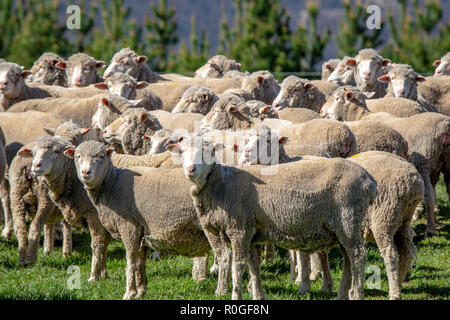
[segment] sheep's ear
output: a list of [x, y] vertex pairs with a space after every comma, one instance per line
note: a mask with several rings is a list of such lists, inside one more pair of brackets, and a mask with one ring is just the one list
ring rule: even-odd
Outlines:
[[136, 106], [142, 102], [142, 99], [138, 99], [134, 100], [128, 100], [130, 101], [128, 102], [134, 106]]
[[231, 149], [235, 152], [238, 152], [239, 148], [237, 144], [234, 144]]
[[379, 76], [378, 81], [382, 82], [387, 83], [390, 81], [390, 77], [388, 75], [384, 75], [380, 77]]
[[229, 113], [231, 114], [236, 112], [237, 111], [237, 107], [235, 106], [229, 106], [227, 109], [228, 113]]
[[148, 117], [148, 114], [144, 112], [145, 113], [141, 113], [139, 116], [139, 121], [141, 122], [145, 121]]
[[306, 83], [304, 86], [305, 90], [309, 90], [313, 88], [313, 85], [310, 83]]
[[142, 89], [148, 86], [148, 83], [144, 81], [141, 81], [137, 83], [136, 88], [137, 89]]
[[179, 145], [177, 144], [170, 144], [166, 146], [166, 149], [171, 152], [177, 153], [181, 153], [181, 149]]
[[22, 148], [17, 154], [22, 157], [26, 158], [30, 158], [32, 157], [32, 153], [31, 149], [26, 148]]
[[348, 59], [346, 62], [347, 65], [352, 67], [356, 66], [357, 62], [356, 59]]
[[259, 110], [259, 112], [262, 116], [262, 114], [266, 114], [271, 108], [271, 106], [264, 106], [266, 107], [261, 107]]
[[239, 63], [237, 63], [236, 66], [239, 71], [240, 71], [241, 67], [241, 64]]
[[440, 60], [436, 60], [433, 64], [433, 66], [437, 67], [438, 66], [442, 63], [441, 62]]
[[95, 83], [94, 86], [99, 89], [106, 90], [108, 89], [108, 85], [104, 82], [99, 82], [101, 83]]
[[208, 99], [208, 95], [204, 94], [202, 96], [202, 100], [205, 101], [209, 100]]
[[81, 130], [80, 128], [80, 133], [81, 135], [85, 135], [87, 133], [92, 129], [90, 128], [82, 128]]
[[282, 136], [284, 137], [280, 137], [279, 140], [279, 145], [283, 145], [287, 143], [288, 141], [288, 137]]
[[139, 64], [142, 64], [147, 62], [148, 58], [145, 56], [140, 56], [136, 58], [136, 62]]
[[64, 152], [64, 155], [68, 157], [73, 159], [74, 157], [75, 149], [71, 147], [68, 146], [68, 148], [67, 146]]
[[97, 69], [100, 69], [105, 67], [106, 65], [107, 64], [103, 61], [96, 61], [95, 65]]
[[107, 151], [106, 155], [109, 157], [111, 157], [112, 153], [113, 153], [113, 149], [112, 148], [108, 148]]
[[417, 75], [416, 77], [416, 81], [419, 82], [425, 82], [426, 80], [426, 78], [420, 75]]
[[330, 64], [326, 64], [325, 67], [327, 70], [332, 71], [332, 68]]
[[65, 70], [67, 67], [67, 63], [63, 61], [60, 61], [56, 63], [55, 66], [57, 68], [61, 70]]
[[55, 135], [55, 130], [49, 128], [45, 128], [43, 129], [48, 135], [53, 136]]
[[109, 107], [109, 100], [106, 98], [102, 98], [101, 103], [105, 106]]
[[351, 101], [352, 100], [354, 96], [352, 92], [348, 91], [350, 92], [346, 92], [345, 95], [345, 97], [347, 101]]
[[383, 59], [383, 61], [381, 63], [382, 66], [386, 66], [390, 64], [392, 62], [388, 59]]
[[257, 80], [260, 85], [262, 83], [264, 79], [263, 76], [258, 76], [258, 79]]
[[362, 94], [367, 98], [365, 99], [370, 99], [374, 97], [376, 93], [377, 92], [362, 92]]
[[28, 76], [32, 74], [32, 72], [28, 70], [23, 70], [21, 74], [24, 79], [28, 77]]
[[151, 141], [151, 136], [145, 135], [144, 134], [143, 139], [150, 141]]

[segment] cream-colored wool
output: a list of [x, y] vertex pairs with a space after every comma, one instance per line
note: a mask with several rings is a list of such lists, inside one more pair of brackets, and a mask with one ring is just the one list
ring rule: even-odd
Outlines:
[[59, 86], [63, 87], [67, 86], [67, 79], [66, 75], [65, 70], [56, 67], [57, 62], [64, 62], [64, 59], [56, 54], [49, 52], [45, 52], [34, 62], [32, 67], [30, 70], [33, 74], [27, 79], [31, 82], [37, 84], [41, 84], [55, 86]]
[[329, 59], [329, 60], [323, 63], [321, 67], [321, 80], [327, 80], [328, 78], [331, 74], [337, 67], [338, 65], [341, 61], [340, 59]]
[[347, 85], [356, 86], [354, 74], [354, 68], [349, 61], [354, 59], [350, 57], [346, 56], [339, 63], [336, 67], [334, 71], [328, 76], [327, 81], [332, 83], [338, 86], [342, 86]]
[[[105, 65], [104, 61], [99, 61], [91, 57], [84, 53], [78, 53], [69, 57], [67, 61], [67, 65], [65, 69], [67, 78], [67, 87], [86, 87], [92, 84], [100, 82], [103, 80], [98, 74], [98, 70], [104, 67]], [[80, 74], [79, 82], [75, 82], [74, 75], [78, 68], [82, 69], [81, 70]]]
[[183, 95], [178, 103], [172, 111], [172, 113], [199, 113], [205, 115], [208, 113], [214, 104], [218, 100], [218, 96], [211, 90], [207, 88], [197, 85], [193, 85], [185, 91]]
[[283, 108], [282, 110], [278, 110], [277, 112], [279, 119], [286, 120], [293, 122], [294, 124], [298, 124], [306, 122], [315, 119], [320, 119], [320, 115], [316, 112], [308, 109], [302, 108], [291, 108], [287, 107], [289, 108]]
[[430, 103], [436, 108], [437, 112], [450, 116], [450, 74], [445, 76], [435, 77], [427, 77], [425, 82], [419, 83], [418, 88], [418, 92], [424, 99]]
[[433, 65], [437, 67], [435, 70], [434, 77], [449, 76], [450, 74], [450, 52], [446, 52], [448, 53], [441, 58], [441, 59], [434, 62]]
[[247, 92], [252, 96], [254, 100], [259, 100], [271, 105], [278, 94], [280, 90], [280, 85], [276, 81], [274, 77], [270, 72], [266, 71], [257, 71], [244, 78], [243, 77], [241, 89]]

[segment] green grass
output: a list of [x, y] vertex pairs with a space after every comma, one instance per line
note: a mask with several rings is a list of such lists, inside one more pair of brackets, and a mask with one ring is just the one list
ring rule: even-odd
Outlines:
[[[109, 278], [103, 281], [88, 283], [91, 257], [89, 234], [74, 232], [73, 240], [74, 244], [73, 255], [67, 259], [63, 259], [60, 246], [49, 256], [44, 255], [41, 247], [39, 251], [38, 260], [34, 266], [20, 267], [18, 263], [17, 243], [15, 239], [10, 240], [0, 239], [0, 299], [121, 299], [125, 290], [125, 252], [121, 242], [114, 241], [108, 249], [108, 266]], [[413, 225], [417, 235], [415, 240], [418, 250], [417, 263], [408, 282], [403, 284], [403, 299], [450, 299], [450, 207], [444, 185], [441, 178], [437, 191], [440, 210], [439, 220], [442, 226], [439, 230], [439, 236], [425, 240], [425, 219], [423, 218]], [[216, 277], [210, 275], [204, 282], [197, 282], [191, 279], [192, 260], [184, 257], [173, 257], [165, 255], [159, 262], [148, 259], [147, 266], [148, 284], [147, 293], [143, 299], [218, 299], [214, 294], [216, 284]], [[304, 297], [297, 296], [298, 285], [289, 280], [289, 263], [286, 250], [278, 248], [276, 259], [262, 265], [262, 280], [267, 299], [335, 299], [343, 265], [342, 259], [337, 249], [330, 251], [330, 265], [335, 283], [332, 295], [325, 295], [320, 292], [322, 279], [312, 282], [311, 293]], [[365, 288], [365, 299], [387, 299], [388, 287], [384, 264], [375, 244], [371, 243], [368, 247], [368, 264], [376, 264], [381, 270], [381, 290]], [[70, 276], [67, 272], [67, 268], [72, 265], [79, 266], [81, 271], [81, 289], [68, 290], [66, 282]], [[252, 299], [245, 289], [244, 299]], [[228, 293], [223, 299], [231, 299]], [[248, 278], [245, 273], [245, 287]]]

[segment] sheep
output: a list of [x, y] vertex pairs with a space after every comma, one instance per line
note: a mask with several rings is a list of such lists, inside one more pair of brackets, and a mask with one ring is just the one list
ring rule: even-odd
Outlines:
[[193, 85], [185, 91], [183, 95], [178, 103], [172, 111], [172, 113], [199, 113], [205, 115], [209, 112], [211, 108], [218, 99], [218, 96], [211, 90], [207, 88], [197, 85]]
[[[432, 112], [423, 112], [407, 118], [399, 118], [387, 116], [382, 114], [379, 120], [395, 129], [405, 138], [408, 143], [408, 157], [411, 163], [415, 165], [417, 169], [421, 174], [425, 184], [425, 193], [424, 197], [425, 207], [427, 214], [427, 225], [426, 232], [427, 236], [431, 236], [436, 235], [436, 229], [434, 211], [436, 201], [433, 188], [431, 182], [431, 177], [437, 174], [441, 169], [441, 159], [443, 158], [445, 149], [450, 142], [450, 118], [444, 115]], [[373, 120], [377, 118], [378, 113], [373, 113], [373, 117], [367, 117], [371, 114], [363, 103], [362, 93], [355, 89], [350, 91], [347, 87], [343, 87], [336, 91], [336, 96], [331, 98], [323, 107], [320, 116], [343, 121], [353, 121], [363, 118]]]
[[65, 62], [63, 58], [62, 58], [56, 54], [49, 52], [44, 52], [34, 63], [30, 70], [32, 73], [28, 80], [33, 83], [57, 86], [61, 86], [63, 87], [67, 86], [67, 79], [66, 75], [65, 70], [55, 66], [60, 62]]
[[106, 263], [106, 253], [107, 247], [111, 239], [109, 234], [100, 222], [95, 208], [91, 203], [83, 186], [77, 178], [76, 171], [73, 161], [63, 154], [66, 148], [70, 145], [60, 137], [46, 136], [41, 136], [35, 142], [31, 151], [21, 154], [21, 156], [33, 157], [32, 166], [32, 171], [34, 175], [38, 177], [38, 180], [44, 182], [49, 191], [49, 195], [54, 204], [60, 209], [66, 221], [72, 225], [84, 229], [88, 229], [91, 235], [92, 261], [90, 277], [88, 281], [94, 281], [103, 279], [107, 276]]
[[135, 108], [137, 109], [132, 109], [125, 112], [117, 119], [108, 126], [107, 126], [103, 132], [103, 139], [108, 143], [114, 145], [121, 145], [125, 154], [142, 155], [147, 154], [150, 150], [150, 143], [147, 139], [143, 139], [144, 135], [151, 136], [158, 130], [162, 129], [161, 125], [157, 118], [142, 108]]
[[250, 75], [250, 73], [248, 71], [242, 72], [235, 70], [234, 70], [226, 72], [223, 76], [223, 79], [232, 78], [241, 78]]
[[102, 78], [98, 74], [98, 70], [105, 67], [105, 62], [97, 60], [84, 53], [78, 53], [69, 57], [69, 59], [65, 62], [61, 61], [56, 64], [56, 67], [65, 70], [67, 78], [67, 87], [85, 87], [102, 81]]
[[179, 113], [173, 114], [169, 112], [162, 110], [156, 110], [149, 113], [156, 117], [157, 117], [162, 127], [174, 131], [179, 131], [183, 133], [192, 133], [198, 131], [202, 120], [205, 117], [201, 114], [197, 113]]
[[222, 55], [217, 55], [209, 59], [207, 63], [195, 71], [194, 78], [222, 78], [227, 72], [232, 71], [239, 71], [241, 66], [240, 64]]
[[131, 100], [136, 98], [136, 91], [142, 89], [148, 86], [148, 83], [141, 81], [138, 82], [136, 79], [129, 75], [121, 72], [115, 72], [112, 76], [108, 77], [105, 81], [94, 84], [97, 89], [107, 90], [111, 93]]
[[361, 91], [368, 92], [376, 92], [371, 98], [382, 98], [386, 93], [386, 84], [376, 80], [386, 72], [385, 68], [391, 61], [380, 56], [376, 50], [372, 49], [361, 49], [355, 58], [351, 58], [347, 60], [347, 65], [353, 67], [355, 80], [357, 87], [361, 89]]
[[[9, 238], [12, 228], [12, 222], [9, 203], [8, 195], [3, 195], [1, 191], [5, 187], [0, 187], [0, 196], [2, 203], [2, 211], [0, 214], [0, 225], [4, 224], [5, 228], [4, 229], [5, 237]], [[4, 186], [8, 184], [6, 175], [7, 167], [6, 142], [5, 136], [1, 127], [0, 128], [0, 186]]]
[[36, 87], [31, 87], [26, 84], [25, 80], [31, 73], [30, 71], [26, 70], [16, 64], [6, 62], [1, 64], [0, 65], [0, 110], [5, 111], [16, 103], [24, 100], [50, 97], [49, 93], [43, 89]]
[[325, 95], [326, 99], [327, 98], [332, 95], [332, 94], [338, 87], [337, 85], [331, 82], [323, 80], [311, 80], [311, 82], [318, 90], [320, 92]]
[[386, 112], [391, 114], [397, 117], [401, 117], [405, 118], [419, 113], [428, 112], [429, 110], [418, 102], [410, 99], [404, 98], [397, 98], [385, 95], [383, 98], [375, 99], [366, 99], [366, 103], [367, 107], [371, 112], [375, 113]]
[[241, 89], [248, 92], [252, 96], [254, 100], [259, 100], [264, 102], [267, 104], [272, 104], [272, 103], [279, 93], [280, 89], [280, 85], [276, 81], [272, 74], [267, 71], [257, 71], [248, 76], [243, 78], [242, 83]]
[[373, 150], [388, 152], [407, 159], [408, 155], [408, 144], [404, 137], [399, 132], [388, 125], [378, 121], [366, 120], [361, 120], [357, 121], [345, 122], [345, 123], [351, 131], [355, 137], [359, 153], [365, 152]]
[[419, 84], [418, 89], [419, 93], [424, 99], [430, 103], [436, 108], [437, 112], [450, 116], [450, 76], [442, 76], [438, 77], [428, 77], [426, 81]]
[[388, 73], [380, 77], [378, 80], [385, 83], [388, 83], [387, 96], [392, 96], [396, 98], [406, 98], [410, 100], [416, 101], [428, 111], [432, 112], [436, 112], [435, 107], [427, 101], [419, 94], [417, 89], [418, 83], [423, 82], [426, 80], [424, 77], [416, 73], [411, 66], [404, 64], [391, 64], [388, 69]]
[[276, 109], [282, 109], [286, 107], [297, 108], [306, 108], [318, 112], [326, 100], [325, 95], [318, 90], [310, 81], [296, 77], [291, 75], [283, 80], [281, 85], [281, 89], [276, 98], [271, 105]]
[[349, 59], [354, 59], [350, 57], [345, 56], [339, 63], [333, 71], [326, 80], [329, 82], [333, 83], [338, 86], [342, 86], [347, 85], [356, 86], [356, 83], [354, 73], [354, 69], [351, 62], [349, 62]]
[[433, 64], [433, 65], [438, 68], [435, 69], [434, 77], [438, 77], [448, 75], [446, 76], [450, 75], [450, 52], [447, 52], [447, 54], [443, 56], [440, 60], [436, 60]]
[[225, 91], [217, 97], [221, 98], [229, 95], [233, 95], [245, 101], [249, 101], [254, 99], [253, 98], [250, 93], [242, 89], [238, 88], [233, 88]]
[[[195, 137], [188, 144], [184, 138], [181, 143], [170, 145], [169, 150], [181, 156], [185, 177], [192, 182], [190, 191], [197, 215], [212, 248], [219, 261], [219, 278], [228, 272], [230, 253], [226, 238], [231, 242], [233, 291], [231, 299], [242, 299], [241, 281], [245, 262], [249, 267], [253, 299], [264, 299], [264, 294], [260, 282], [258, 253], [255, 244], [270, 242], [292, 249], [300, 249], [307, 253], [326, 249], [336, 245], [342, 245], [345, 263], [344, 272], [338, 298], [362, 299], [366, 251], [360, 233], [364, 216], [368, 207], [376, 197], [376, 182], [365, 170], [349, 161], [342, 159], [324, 159], [302, 160], [278, 165], [276, 174], [269, 175], [261, 174], [261, 166], [249, 166], [244, 169], [233, 167], [224, 167], [214, 161], [215, 145]], [[219, 282], [217, 294], [223, 294], [226, 290], [226, 283]]]
[[159, 130], [158, 130], [151, 136], [144, 135], [143, 138], [146, 139], [150, 140], [151, 144], [151, 148], [148, 154], [151, 155], [162, 153], [166, 151], [166, 148], [171, 142], [176, 141], [181, 137], [180, 135], [173, 131], [164, 128]]
[[333, 72], [337, 67], [341, 61], [340, 59], [329, 59], [329, 60], [323, 63], [321, 67], [321, 80], [327, 80], [328, 78]]
[[[74, 157], [73, 161], [76, 167], [79, 180], [84, 186], [92, 202], [97, 209], [98, 216], [111, 235], [124, 243], [127, 263], [126, 274], [127, 285], [124, 299], [143, 296], [146, 290], [145, 262], [149, 246], [160, 252], [195, 257], [205, 256], [210, 250], [208, 242], [200, 226], [188, 191], [189, 183], [183, 176], [182, 169], [168, 169], [141, 167], [133, 167], [126, 169], [120, 169], [115, 167], [110, 158], [112, 151], [96, 141], [89, 141], [80, 145], [74, 150], [69, 148], [65, 151], [66, 155]], [[165, 205], [170, 203], [170, 209]]]
[[[387, 273], [389, 286], [389, 299], [394, 300], [401, 299], [401, 293], [402, 283], [405, 279], [407, 274], [416, 255], [416, 248], [413, 241], [414, 232], [411, 227], [411, 222], [415, 208], [424, 195], [424, 181], [414, 166], [398, 156], [389, 153], [377, 151], [369, 151], [354, 156], [349, 160], [364, 168], [376, 180], [378, 193], [374, 203], [370, 205], [363, 222], [362, 233], [364, 241], [375, 241], [383, 258]], [[328, 283], [324, 283], [324, 288], [332, 288], [333, 286], [330, 270], [327, 264], [322, 264], [323, 270]], [[308, 272], [304, 272], [302, 279], [303, 294], [309, 291], [310, 286]], [[302, 268], [308, 269], [306, 263], [302, 263]]]
[[321, 119], [320, 115], [316, 112], [309, 109], [303, 108], [291, 108], [287, 107], [277, 111], [277, 112], [279, 119], [286, 120], [290, 121], [296, 124], [307, 122], [314, 119]]
[[2, 63], [6, 62], [4, 59], [0, 58], [0, 63]]
[[[22, 157], [21, 155], [31, 151], [32, 143], [21, 148], [16, 156], [11, 163], [8, 176], [11, 188], [11, 205], [14, 222], [15, 233], [17, 237], [19, 245], [19, 262], [22, 266], [34, 263], [37, 258], [37, 251], [40, 234], [44, 225], [51, 225], [58, 221], [63, 220], [64, 233], [63, 252], [64, 257], [70, 256], [72, 251], [71, 232], [71, 227], [63, 219], [61, 212], [55, 205], [49, 197], [47, 188], [41, 180], [41, 182], [32, 176], [31, 168], [32, 160], [29, 156]], [[54, 130], [46, 128], [45, 130], [48, 134], [61, 137], [71, 144], [76, 145], [82, 142], [83, 136], [91, 129], [87, 128], [83, 129], [71, 122], [67, 122], [60, 125]], [[44, 249], [44, 253], [50, 253], [53, 245], [49, 246], [53, 241], [44, 241], [47, 245]], [[33, 217], [27, 237], [26, 217]]]

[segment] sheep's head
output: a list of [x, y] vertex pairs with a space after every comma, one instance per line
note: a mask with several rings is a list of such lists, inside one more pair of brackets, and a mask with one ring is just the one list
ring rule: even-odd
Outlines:
[[253, 165], [258, 164], [271, 165], [278, 164], [282, 150], [281, 146], [287, 142], [287, 137], [278, 137], [278, 135], [272, 132], [270, 128], [264, 125], [261, 125], [246, 132], [244, 136], [244, 144], [243, 151], [240, 156], [238, 162], [240, 164], [248, 164]]
[[0, 64], [0, 94], [8, 98], [14, 99], [19, 97], [25, 85], [24, 79], [28, 77], [32, 72], [25, 70], [21, 67], [16, 64], [12, 63], [5, 62], [5, 63]]
[[189, 113], [187, 112], [200, 113], [206, 115], [211, 109], [214, 104], [218, 99], [218, 96], [211, 90], [207, 88], [197, 85], [195, 85], [190, 87], [186, 90], [178, 103], [173, 110], [172, 113], [184, 112]]
[[289, 76], [282, 82], [281, 89], [276, 98], [273, 102], [272, 106], [276, 109], [282, 109], [286, 107], [296, 108], [305, 107], [303, 108], [309, 107], [313, 104], [314, 100], [318, 97], [319, 93], [316, 87], [308, 80], [299, 78], [295, 76]]
[[434, 77], [438, 77], [448, 75], [450, 75], [450, 52], [449, 52], [439, 60], [436, 61], [432, 64], [436, 67], [438, 67], [435, 70]]
[[[69, 58], [65, 67], [69, 87], [84, 87], [88, 86], [97, 82], [98, 74], [98, 70], [105, 67], [105, 62], [97, 60], [83, 53], [80, 53], [73, 55]], [[57, 67], [64, 68], [64, 63], [61, 62], [57, 63]]]
[[364, 93], [352, 86], [345, 86], [337, 89], [322, 107], [320, 111], [321, 118], [323, 118], [341, 121], [351, 121], [359, 119], [364, 114], [368, 112], [365, 100], [373, 95], [373, 93]]
[[193, 136], [189, 137], [183, 137], [183, 139], [175, 144], [171, 144], [166, 148], [175, 154], [181, 161], [185, 176], [197, 185], [200, 189], [205, 185], [207, 177], [216, 161], [215, 152], [219, 150], [219, 148], [223, 148], [223, 144], [214, 144], [204, 139], [200, 136]]
[[76, 146], [80, 144], [84, 139], [84, 135], [88, 133], [92, 128], [80, 128], [77, 124], [72, 121], [68, 121], [60, 125], [55, 129], [48, 128], [44, 128], [44, 131], [51, 136], [59, 137], [70, 144]]
[[388, 73], [380, 77], [378, 80], [385, 83], [389, 83], [388, 91], [389, 91], [397, 98], [407, 98], [415, 100], [417, 99], [417, 92], [418, 82], [424, 82], [426, 79], [422, 76], [416, 73], [411, 66], [404, 64], [391, 64]]
[[136, 154], [134, 153], [137, 149], [141, 149], [144, 145], [149, 143], [147, 140], [143, 139], [144, 135], [151, 136], [158, 130], [163, 129], [156, 117], [152, 116], [149, 112], [142, 108], [134, 108], [136, 109], [131, 109], [125, 112], [117, 119], [104, 129], [103, 134], [104, 140], [108, 143], [121, 145], [124, 151], [129, 154]]
[[168, 145], [174, 143], [178, 142], [181, 137], [182, 140], [182, 136], [175, 132], [164, 128], [157, 131], [151, 136], [144, 135], [144, 139], [148, 140], [151, 144], [151, 148], [148, 154], [150, 155], [162, 153], [166, 151]]
[[100, 187], [108, 173], [112, 163], [110, 159], [113, 150], [105, 147], [104, 145], [96, 141], [88, 141], [81, 144], [75, 149], [71, 147], [66, 148], [64, 155], [74, 159], [78, 177], [83, 184], [89, 189]]
[[134, 77], [128, 75], [121, 72], [116, 72], [111, 76], [107, 78], [104, 82], [96, 83], [95, 87], [106, 90], [107, 89], [109, 93], [118, 95], [127, 99], [136, 99], [136, 90], [142, 89], [148, 86], [148, 83], [143, 81], [138, 82]]
[[137, 107], [142, 100], [129, 100], [114, 94], [108, 94], [107, 96], [101, 99], [98, 103], [98, 107], [95, 113], [92, 118], [92, 128], [96, 129], [103, 130], [114, 120], [118, 118], [122, 113], [130, 108]]
[[340, 59], [330, 59], [322, 64], [321, 68], [322, 70], [322, 80], [327, 80], [332, 73], [337, 67], [338, 65], [341, 61]]
[[349, 57], [344, 57], [342, 61], [338, 64], [334, 70], [330, 75], [327, 80], [328, 82], [333, 83], [339, 86], [350, 85], [356, 85], [355, 79], [354, 76], [354, 67], [351, 62], [350, 64], [348, 59], [354, 59]]
[[273, 101], [277, 96], [280, 90], [280, 85], [276, 81], [272, 74], [267, 71], [259, 71], [251, 74], [243, 79], [241, 89], [249, 92], [253, 99], [262, 101], [268, 104], [272, 104]]
[[31, 168], [33, 175], [38, 176], [44, 176], [48, 177], [57, 176], [65, 170], [65, 166], [66, 160], [64, 154], [63, 154], [66, 148], [69, 144], [60, 137], [54, 136], [41, 136], [34, 143], [32, 149], [24, 148], [18, 151], [18, 156], [27, 157], [33, 157]]
[[142, 67], [145, 66], [148, 59], [146, 56], [140, 56], [135, 52], [129, 48], [123, 48], [113, 56], [111, 63], [106, 70], [104, 74], [104, 78], [108, 78], [117, 72], [121, 72], [137, 78], [140, 72]]
[[377, 79], [382, 72], [382, 68], [388, 66], [391, 61], [380, 56], [376, 50], [372, 49], [363, 49], [362, 51], [361, 49], [355, 59], [351, 58], [347, 60], [347, 64], [356, 68], [355, 79], [358, 86], [365, 85], [372, 86], [376, 84]]
[[65, 86], [67, 81], [66, 77], [65, 68], [67, 64], [62, 58], [57, 55], [53, 53], [46, 52], [34, 63], [31, 69], [32, 75], [28, 78], [33, 82], [48, 85], [52, 85]]

